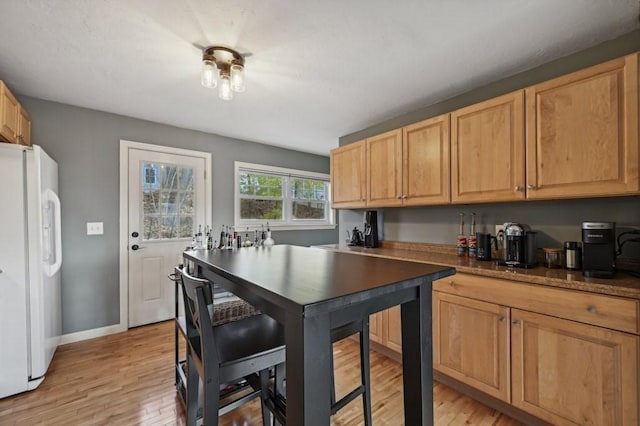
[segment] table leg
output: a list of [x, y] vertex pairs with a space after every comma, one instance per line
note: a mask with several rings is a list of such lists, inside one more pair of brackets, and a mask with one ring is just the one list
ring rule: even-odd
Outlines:
[[309, 318], [299, 317], [288, 314], [285, 325], [286, 363], [287, 424], [299, 426], [329, 426], [331, 413], [330, 406], [330, 358], [332, 349], [330, 335], [330, 323], [328, 315], [321, 315]]
[[418, 289], [418, 298], [401, 305], [402, 343], [405, 425], [433, 425], [433, 372], [432, 339], [432, 300], [431, 287], [429, 283], [424, 283]]

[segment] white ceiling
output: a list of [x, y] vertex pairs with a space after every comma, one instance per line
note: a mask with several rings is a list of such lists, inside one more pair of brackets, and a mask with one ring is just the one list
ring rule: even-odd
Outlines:
[[[272, 0], [0, 0], [0, 77], [18, 94], [75, 105], [217, 134], [326, 155], [337, 145], [339, 137], [610, 39], [639, 28], [640, 0]], [[229, 103], [218, 99], [217, 92], [199, 86], [201, 47], [214, 44], [228, 45], [246, 54], [246, 91]]]

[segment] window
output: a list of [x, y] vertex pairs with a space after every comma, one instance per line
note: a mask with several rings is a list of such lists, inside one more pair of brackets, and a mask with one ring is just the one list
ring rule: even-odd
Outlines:
[[330, 205], [330, 190], [329, 175], [311, 172], [245, 163], [235, 162], [235, 225], [238, 230], [249, 228], [253, 229], [269, 222], [270, 227], [276, 229], [313, 229], [334, 227], [334, 213]]
[[155, 240], [181, 238], [189, 238], [193, 234], [194, 202], [193, 168], [171, 164], [144, 162], [142, 166], [142, 192], [141, 207], [142, 221], [144, 226], [143, 236], [144, 240]]

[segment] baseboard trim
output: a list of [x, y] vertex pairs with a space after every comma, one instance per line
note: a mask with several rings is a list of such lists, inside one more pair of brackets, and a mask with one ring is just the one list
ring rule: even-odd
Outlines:
[[60, 345], [63, 345], [76, 342], [105, 336], [126, 331], [128, 327], [117, 324], [115, 325], [109, 326], [87, 330], [77, 332], [73, 333], [65, 334], [61, 336]]

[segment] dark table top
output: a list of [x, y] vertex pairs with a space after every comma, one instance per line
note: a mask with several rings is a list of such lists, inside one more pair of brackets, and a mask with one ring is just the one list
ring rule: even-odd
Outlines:
[[346, 303], [356, 303], [364, 298], [380, 296], [389, 293], [418, 285], [418, 281], [426, 279], [430, 281], [456, 273], [454, 268], [421, 263], [364, 256], [315, 248], [285, 245], [276, 245], [271, 247], [247, 248], [232, 250], [194, 250], [185, 252], [185, 257], [223, 277], [233, 281], [234, 285], [250, 287], [254, 291], [262, 292], [262, 297], [270, 298], [281, 306], [287, 305], [292, 309], [306, 311], [311, 306], [338, 299]]

